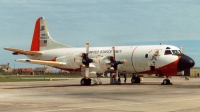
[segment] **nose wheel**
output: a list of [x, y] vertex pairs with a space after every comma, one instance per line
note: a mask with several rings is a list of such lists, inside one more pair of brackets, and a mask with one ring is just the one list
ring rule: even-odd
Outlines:
[[172, 84], [168, 78], [166, 78], [166, 80], [165, 78], [161, 84], [162, 85], [172, 85]]

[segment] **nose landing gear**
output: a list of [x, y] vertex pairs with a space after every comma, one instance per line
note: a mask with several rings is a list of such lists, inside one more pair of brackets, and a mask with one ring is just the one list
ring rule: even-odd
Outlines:
[[172, 85], [172, 84], [168, 78], [168, 77], [167, 75], [166, 80], [165, 78], [161, 84], [162, 85]]

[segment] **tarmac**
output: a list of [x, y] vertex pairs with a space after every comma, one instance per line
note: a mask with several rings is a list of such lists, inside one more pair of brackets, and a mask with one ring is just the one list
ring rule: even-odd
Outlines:
[[71, 78], [67, 80], [55, 81], [48, 81], [26, 82], [0, 82], [0, 111], [3, 112], [67, 112], [131, 112], [194, 112], [200, 112], [200, 78], [191, 78], [188, 82], [183, 78], [173, 77], [170, 79], [173, 85], [161, 85], [161, 83], [164, 78], [144, 78], [140, 84], [131, 84], [129, 79], [127, 79], [127, 83], [122, 82], [122, 84], [118, 85], [109, 85], [110, 78], [101, 78], [103, 84], [102, 85], [80, 86], [80, 78]]

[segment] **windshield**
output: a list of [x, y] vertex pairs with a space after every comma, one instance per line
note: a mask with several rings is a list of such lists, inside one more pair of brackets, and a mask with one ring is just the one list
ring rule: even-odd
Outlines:
[[169, 55], [173, 53], [169, 50], [165, 50], [165, 55]]
[[173, 54], [178, 55], [176, 54], [181, 54], [181, 51], [179, 50], [172, 50]]

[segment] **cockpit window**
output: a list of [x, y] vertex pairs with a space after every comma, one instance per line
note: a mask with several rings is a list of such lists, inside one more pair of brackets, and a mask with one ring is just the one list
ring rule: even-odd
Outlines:
[[173, 53], [169, 50], [165, 50], [165, 55], [169, 55]]
[[181, 51], [179, 50], [172, 50], [172, 51], [174, 55], [181, 54]]

